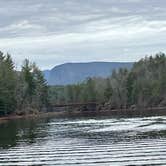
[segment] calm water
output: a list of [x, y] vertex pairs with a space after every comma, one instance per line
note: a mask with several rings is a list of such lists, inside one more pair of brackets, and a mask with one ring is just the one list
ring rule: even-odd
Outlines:
[[27, 120], [21, 120], [13, 121], [0, 125], [0, 165], [54, 165], [73, 166], [78, 165], [91, 166], [95, 165], [99, 166], [130, 165], [166, 165], [166, 117], [153, 117], [149, 118], [109, 119], [93, 119], [89, 118], [83, 119], [49, 119]]

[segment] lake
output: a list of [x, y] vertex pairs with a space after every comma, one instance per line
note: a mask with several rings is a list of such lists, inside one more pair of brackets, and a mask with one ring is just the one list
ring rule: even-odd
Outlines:
[[83, 118], [79, 119], [77, 118], [73, 119], [69, 118], [63, 119], [50, 118], [40, 119], [18, 120], [14, 120], [6, 123], [0, 124], [0, 165], [4, 166], [7, 165], [53, 165], [74, 166], [78, 165], [83, 166], [96, 166], [142, 165], [166, 165], [166, 116], [159, 116], [157, 117], [131, 118]]

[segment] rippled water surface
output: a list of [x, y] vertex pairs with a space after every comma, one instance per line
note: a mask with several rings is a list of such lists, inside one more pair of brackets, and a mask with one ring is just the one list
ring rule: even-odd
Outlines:
[[17, 120], [2, 124], [0, 124], [0, 165], [60, 165], [71, 166], [80, 165], [91, 166], [95, 165], [99, 166], [130, 165], [166, 165], [166, 117], [149, 117], [147, 118], [143, 118], [97, 119], [88, 118], [84, 119], [49, 119]]

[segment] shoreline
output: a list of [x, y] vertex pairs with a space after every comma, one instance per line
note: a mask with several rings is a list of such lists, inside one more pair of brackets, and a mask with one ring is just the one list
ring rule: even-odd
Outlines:
[[13, 120], [22, 119], [26, 119], [41, 118], [53, 117], [57, 117], [57, 118], [66, 114], [66, 111], [62, 111], [64, 112], [40, 112], [36, 114], [32, 114], [20, 115], [13, 114], [5, 116], [0, 117], [0, 124], [6, 122]]
[[13, 120], [22, 119], [41, 118], [47, 118], [51, 117], [60, 118], [70, 117], [68, 118], [81, 117], [103, 117], [127, 117], [134, 117], [153, 116], [166, 116], [166, 107], [153, 107], [151, 108], [134, 109], [124, 109], [106, 110], [92, 110], [94, 111], [86, 110], [88, 111], [68, 110], [61, 111], [45, 112], [40, 112], [36, 114], [31, 114], [19, 115], [13, 114], [5, 116], [0, 117], [0, 124], [6, 122]]

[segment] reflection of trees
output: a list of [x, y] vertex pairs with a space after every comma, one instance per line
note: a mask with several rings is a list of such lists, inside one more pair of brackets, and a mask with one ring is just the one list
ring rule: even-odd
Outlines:
[[[25, 119], [23, 120], [17, 120], [11, 121], [7, 123], [0, 124], [0, 148], [7, 148], [11, 147], [16, 146], [18, 142], [30, 143], [34, 143], [36, 142], [36, 138], [41, 137], [45, 137], [47, 134], [47, 128], [46, 130], [47, 125], [44, 125], [50, 120], [46, 119]], [[42, 127], [42, 132], [41, 130]]]
[[16, 144], [17, 138], [18, 140], [17, 132], [17, 128], [16, 123], [11, 122], [9, 123], [5, 123], [0, 125], [0, 147], [5, 148], [7, 148], [11, 146], [15, 146]]

